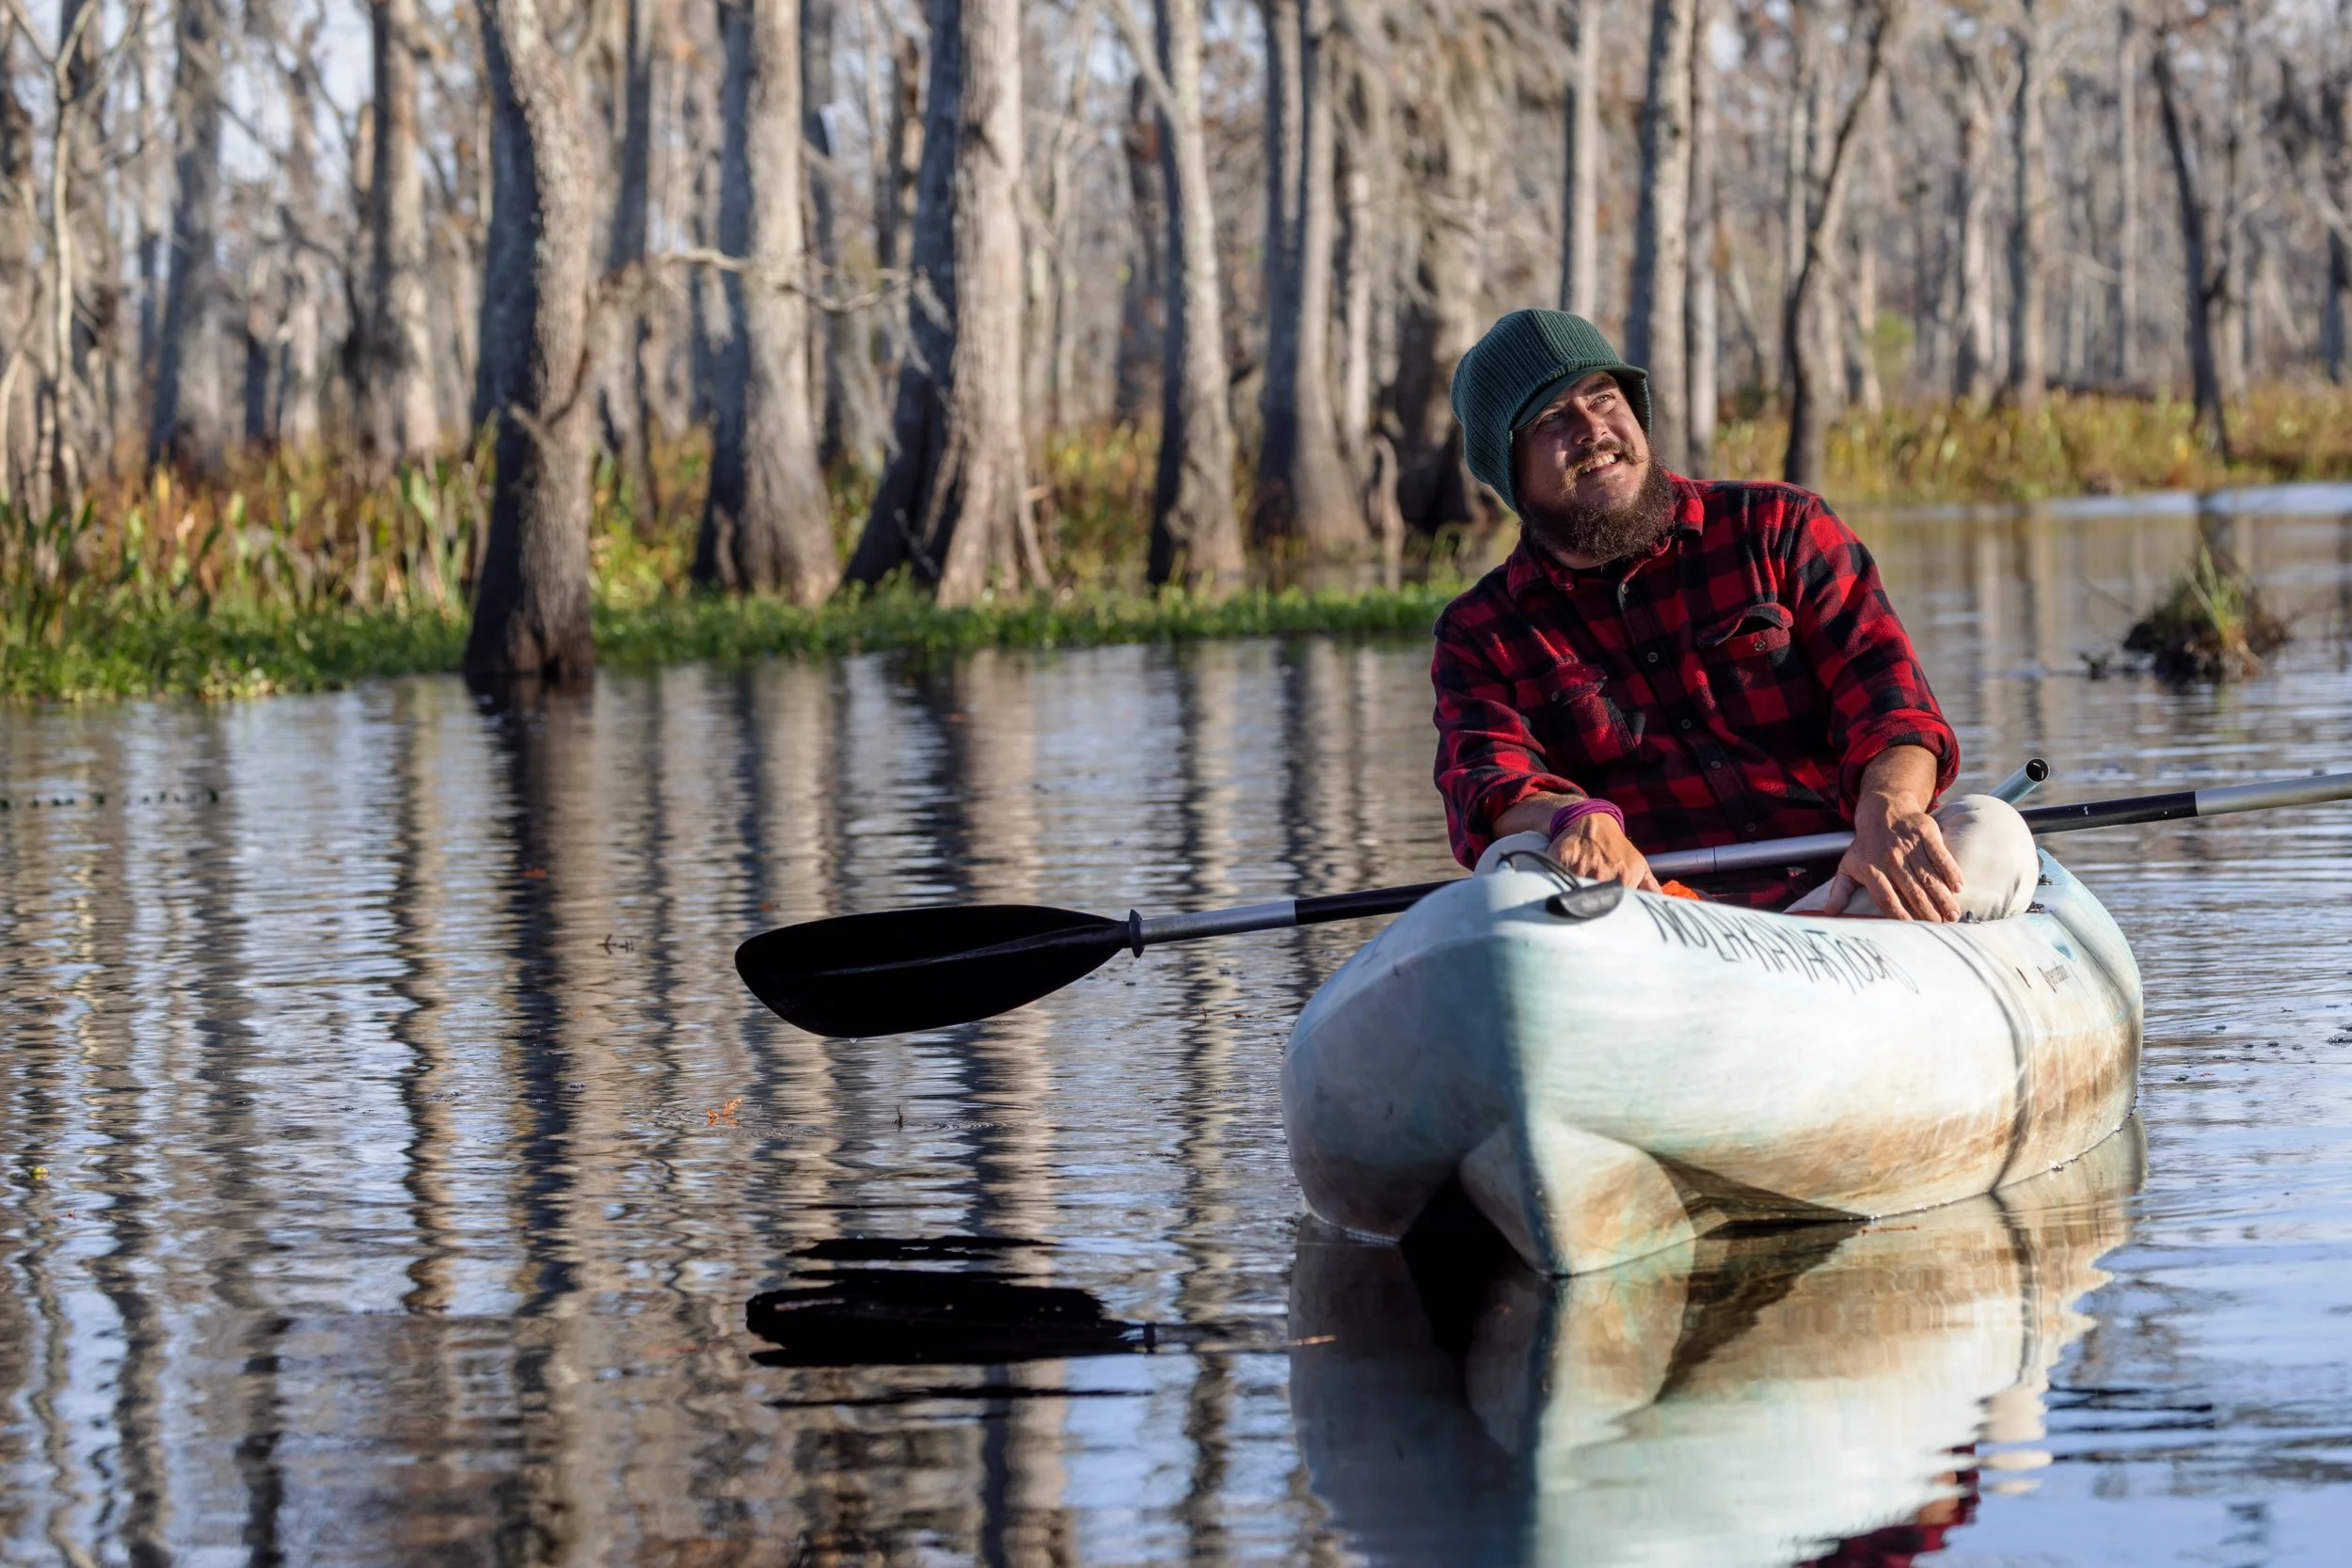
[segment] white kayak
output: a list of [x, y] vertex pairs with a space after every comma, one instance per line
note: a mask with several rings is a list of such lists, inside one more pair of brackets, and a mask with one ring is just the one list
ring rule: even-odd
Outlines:
[[2135, 1099], [2143, 1012], [2138, 973], [2126, 941], [2098, 900], [2045, 852], [2033, 908], [2019, 917], [1967, 926], [1790, 915], [1630, 892], [1597, 915], [1575, 911], [1611, 903], [1524, 853], [1428, 895], [1359, 950], [1313, 997], [1295, 1027], [1283, 1063], [1282, 1101], [1291, 1157], [1310, 1207], [1323, 1219], [1365, 1236], [1399, 1239], [1453, 1178], [1534, 1268], [1560, 1275], [1605, 1269], [1737, 1222], [1889, 1215], [1982, 1195], [2072, 1161], [2122, 1125]]

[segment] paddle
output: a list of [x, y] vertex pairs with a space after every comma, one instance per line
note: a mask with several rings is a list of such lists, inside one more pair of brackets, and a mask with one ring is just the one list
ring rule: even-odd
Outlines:
[[[1122, 948], [1136, 954], [1163, 943], [1395, 913], [1457, 879], [1200, 912], [1145, 916], [1133, 911], [1122, 920], [1047, 907], [1009, 905], [923, 908], [834, 917], [771, 930], [746, 941], [735, 955], [739, 974], [760, 1001], [799, 1028], [830, 1037], [861, 1037], [937, 1028], [1006, 1012], [1083, 978]], [[2020, 814], [2038, 834], [2352, 800], [2352, 772], [2030, 809]], [[1835, 858], [1851, 843], [1851, 833], [1836, 832], [1660, 854], [1648, 862], [1661, 879], [1803, 863]]]

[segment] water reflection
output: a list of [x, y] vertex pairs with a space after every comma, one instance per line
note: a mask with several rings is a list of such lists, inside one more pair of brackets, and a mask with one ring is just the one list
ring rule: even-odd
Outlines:
[[1979, 1200], [1860, 1228], [1815, 1227], [1753, 1239], [1708, 1239], [1613, 1272], [1557, 1281], [1532, 1275], [1507, 1252], [1486, 1251], [1486, 1269], [1467, 1268], [1459, 1249], [1433, 1259], [1320, 1233], [1302, 1242], [1292, 1282], [1293, 1404], [1316, 1488], [1356, 1546], [1375, 1561], [1619, 1563], [1768, 1568], [1825, 1556], [1882, 1530], [1939, 1530], [1958, 1521], [1982, 1470], [2004, 1475], [2049, 1462], [2024, 1444], [2043, 1434], [2043, 1400], [2057, 1357], [2090, 1325], [2074, 1304], [2106, 1278], [2095, 1264], [2126, 1236], [2125, 1202], [2141, 1182], [2143, 1142], [2136, 1120], [2075, 1164]]
[[[1307, 641], [664, 672], [485, 715], [454, 681], [394, 682], [312, 699], [0, 713], [0, 1561], [1338, 1560], [1380, 1534], [1329, 1483], [1297, 1420], [1311, 1374], [1292, 1291], [1311, 1282], [1276, 1106], [1279, 1052], [1296, 1009], [1365, 933], [1340, 926], [1124, 958], [1024, 1014], [899, 1040], [828, 1042], [786, 1028], [740, 990], [729, 959], [747, 932], [790, 920], [925, 901], [1024, 898], [1114, 912], [1250, 901], [1448, 875], [1430, 765], [1425, 649]], [[1793, 1519], [1803, 1482], [1726, 1444], [1677, 1439], [1695, 1496], [1778, 1474], [1787, 1497], [1743, 1500], [1740, 1525], [1783, 1519], [1790, 1557], [1987, 1478], [1957, 1545], [2083, 1560], [2330, 1561], [2337, 1538], [2313, 1523], [2352, 1491], [2352, 1330], [2339, 1283], [2352, 1259], [2352, 925], [2339, 918], [2352, 814], [2306, 812], [2084, 836], [2064, 853], [2132, 935], [2149, 988], [2150, 1182], [2061, 1368], [2033, 1494], [1942, 1451], [1960, 1396], [1937, 1382], [1871, 1430], [1917, 1432], [1869, 1517]], [[2114, 643], [2195, 542], [2187, 512], [1867, 524], [1981, 782], [2041, 752], [2059, 764], [2051, 800], [2344, 765], [2352, 758], [2352, 683], [2329, 617], [2352, 626], [2352, 523], [2328, 516], [2241, 518], [2238, 553], [2303, 620], [2272, 675], [2240, 688], [2171, 694], [2140, 678], [2085, 679], [2077, 649]], [[1477, 1399], [1432, 1404], [1425, 1456], [1518, 1453], [1461, 1483], [1502, 1490], [1429, 1517], [1627, 1539], [1640, 1485], [1534, 1486], [1535, 1455], [1585, 1481], [1657, 1413], [1739, 1402], [1746, 1355], [1879, 1241], [1840, 1232], [1818, 1267], [1763, 1270], [1727, 1309], [1690, 1281], [1601, 1318], [1533, 1300], [1549, 1338], [1483, 1339]], [[1021, 1360], [988, 1369], [760, 1365], [744, 1304], [806, 1283], [811, 1248], [952, 1235], [1037, 1242], [987, 1267], [1016, 1288], [1083, 1292], [1110, 1323], [1159, 1325], [1155, 1354]], [[1581, 1323], [1608, 1323], [1668, 1369], [1599, 1442], [1569, 1443], [1549, 1415]], [[1913, 1329], [1861, 1317], [1840, 1343], [1888, 1347]], [[1679, 1323], [1745, 1324], [1703, 1358]], [[2259, 1505], [2268, 1545], [2224, 1549]], [[1400, 1500], [1385, 1551], [1415, 1538]]]

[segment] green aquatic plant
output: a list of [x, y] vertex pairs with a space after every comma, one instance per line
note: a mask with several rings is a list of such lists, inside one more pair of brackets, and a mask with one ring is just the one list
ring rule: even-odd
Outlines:
[[2151, 655], [2158, 677], [2176, 682], [2219, 682], [2249, 676], [2261, 671], [2265, 658], [2290, 639], [2287, 625], [2268, 610], [2253, 581], [2227, 555], [2201, 540], [2195, 556], [2150, 614], [2132, 626], [2123, 643], [2127, 650]]

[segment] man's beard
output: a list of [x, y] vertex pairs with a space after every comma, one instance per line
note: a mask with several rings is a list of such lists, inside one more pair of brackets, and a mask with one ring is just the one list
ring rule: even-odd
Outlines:
[[1615, 507], [1585, 507], [1527, 502], [1522, 515], [1523, 527], [1537, 544], [1556, 556], [1573, 555], [1606, 564], [1645, 552], [1671, 528], [1675, 499], [1672, 483], [1662, 467], [1652, 458], [1636, 496]]

